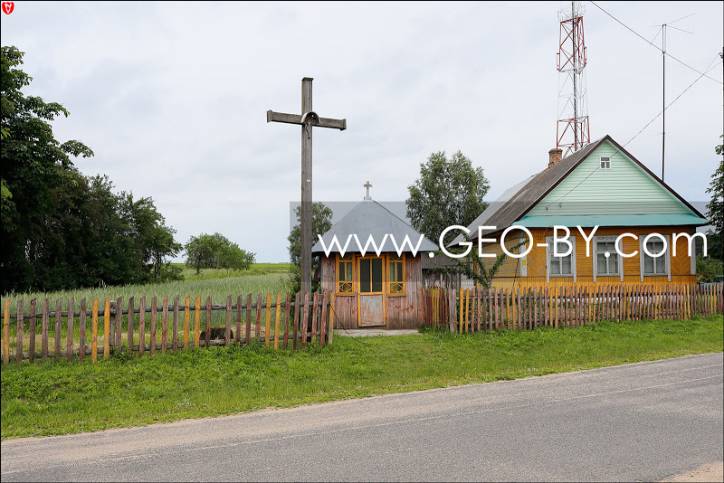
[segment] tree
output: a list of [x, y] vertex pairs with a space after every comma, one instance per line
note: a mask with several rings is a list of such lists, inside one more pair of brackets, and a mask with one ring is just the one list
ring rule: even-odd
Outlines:
[[197, 275], [202, 268], [224, 268], [238, 270], [247, 270], [255, 260], [255, 254], [252, 252], [247, 252], [231, 241], [219, 233], [214, 233], [213, 235], [205, 234], [201, 234], [197, 237], [192, 236], [189, 241], [185, 246], [187, 257], [186, 264], [195, 268]]
[[[432, 153], [426, 163], [420, 164], [420, 176], [413, 185], [408, 187], [407, 214], [413, 226], [432, 240], [437, 242], [442, 231], [447, 227], [453, 225], [468, 226], [487, 206], [483, 200], [490, 186], [481, 167], [473, 167], [472, 162], [459, 150], [448, 159], [443, 151]], [[449, 243], [456, 236], [451, 232], [444, 242]]]
[[[288, 238], [289, 246], [288, 248], [292, 265], [291, 275], [293, 291], [300, 291], [301, 283], [301, 233], [300, 229], [301, 219], [301, 210], [299, 206], [295, 210], [297, 223], [292, 229]], [[319, 236], [327, 232], [332, 226], [332, 219], [333, 213], [331, 209], [322, 203], [313, 203], [312, 210], [312, 234], [313, 244], [317, 241]], [[318, 290], [319, 286], [320, 262], [317, 256], [312, 259], [312, 291]]]
[[708, 250], [710, 255], [720, 260], [724, 261], [724, 245], [722, 242], [724, 238], [724, 144], [720, 144], [715, 147], [716, 154], [720, 157], [719, 161], [719, 165], [712, 175], [709, 187], [706, 191], [712, 196], [707, 206], [708, 216], [713, 228], [707, 235], [709, 239], [709, 245]]
[[21, 90], [30, 84], [31, 78], [21, 69], [23, 53], [11, 46], [2, 46], [0, 54], [0, 135], [2, 139], [0, 193], [3, 202], [0, 211], [3, 249], [0, 253], [0, 289], [4, 293], [12, 291], [68, 289], [103, 284], [122, 284], [161, 280], [175, 275], [166, 259], [175, 255], [181, 247], [173, 240], [174, 229], [167, 226], [150, 198], [133, 199], [131, 194], [113, 192], [113, 185], [107, 177], [86, 178], [74, 166], [71, 158], [93, 156], [92, 150], [78, 141], [72, 140], [61, 143], [54, 138], [51, 123], [56, 117], [70, 115], [59, 103], [47, 103], [39, 97], [25, 96]]

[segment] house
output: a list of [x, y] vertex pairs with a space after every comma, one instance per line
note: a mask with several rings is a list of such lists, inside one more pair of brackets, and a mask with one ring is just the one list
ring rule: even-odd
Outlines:
[[[707, 225], [706, 218], [609, 135], [562, 159], [560, 149], [551, 150], [546, 168], [506, 191], [499, 200], [491, 204], [469, 227], [471, 240], [477, 243], [479, 226], [496, 226], [482, 231], [482, 238], [496, 238], [498, 243], [484, 243], [483, 252], [501, 253], [500, 238], [504, 229], [512, 225], [525, 226], [533, 236], [533, 246], [523, 258], [506, 257], [493, 282], [496, 286], [586, 283], [694, 283], [696, 270], [695, 255], [689, 256], [687, 237], [677, 237], [675, 255], [671, 245], [675, 233], [695, 234], [697, 226]], [[572, 253], [565, 257], [554, 257], [552, 242], [554, 225], [569, 227], [571, 233]], [[505, 238], [505, 245], [511, 252], [521, 254], [529, 250], [527, 234], [517, 229]], [[662, 234], [648, 239], [647, 247], [650, 254], [664, 253], [658, 257], [648, 256], [643, 249], [644, 237], [651, 233]], [[590, 237], [593, 226], [599, 226], [589, 245], [577, 226], [583, 227], [585, 236]], [[620, 256], [615, 247], [616, 238], [623, 233], [631, 234], [620, 240]], [[452, 242], [458, 244], [466, 239], [461, 235]], [[559, 254], [568, 248], [559, 242]], [[587, 244], [591, 251], [586, 254]]]
[[[405, 221], [381, 204], [371, 199], [368, 195], [330, 228], [312, 248], [313, 255], [321, 257], [321, 273], [320, 278], [322, 290], [335, 294], [334, 307], [335, 327], [346, 329], [369, 327], [382, 327], [390, 329], [417, 328], [424, 318], [419, 315], [420, 306], [417, 302], [419, 291], [423, 287], [421, 258], [438, 249], [436, 245], [419, 233]], [[362, 250], [370, 237], [379, 245], [379, 257], [371, 247], [363, 255]], [[343, 254], [341, 249], [349, 239], [349, 244]], [[360, 247], [352, 238], [355, 234], [360, 243]], [[339, 245], [333, 245], [334, 236], [339, 241]], [[406, 237], [411, 243], [403, 243]], [[413, 254], [413, 246], [419, 249]]]

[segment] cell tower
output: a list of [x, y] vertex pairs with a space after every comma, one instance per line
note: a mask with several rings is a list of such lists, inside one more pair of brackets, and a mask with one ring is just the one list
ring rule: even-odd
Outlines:
[[559, 73], [559, 102], [558, 119], [556, 127], [556, 147], [563, 150], [563, 156], [567, 156], [581, 148], [590, 142], [589, 121], [585, 99], [585, 80], [583, 73], [587, 63], [587, 58], [583, 22], [582, 9], [578, 2], [572, 2], [570, 11], [559, 11], [559, 48], [557, 56], [557, 69]]

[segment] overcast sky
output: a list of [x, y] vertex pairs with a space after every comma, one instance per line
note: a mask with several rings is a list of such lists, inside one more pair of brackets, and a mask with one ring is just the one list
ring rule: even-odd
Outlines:
[[[300, 135], [298, 126], [266, 123], [266, 109], [297, 113], [300, 108], [300, 79], [314, 77], [314, 110], [324, 117], [346, 117], [347, 131], [314, 129], [314, 199], [342, 201], [362, 199], [364, 180], [371, 180], [373, 199], [403, 201], [429, 152], [462, 150], [490, 178], [490, 200], [515, 183], [546, 166], [548, 149], [554, 146], [559, 82], [555, 64], [558, 36], [558, 11], [569, 2], [522, 4], [490, 3], [361, 4], [107, 3], [41, 3], [17, 1], [12, 15], [2, 15], [2, 45], [11, 44], [26, 52], [24, 69], [35, 78], [27, 92], [66, 105], [72, 116], [54, 123], [58, 139], [79, 139], [95, 150], [95, 158], [77, 160], [76, 165], [86, 174], [107, 173], [118, 188], [153, 198], [181, 242], [200, 232], [221, 232], [244, 248], [256, 252], [258, 261], [286, 261], [290, 203], [300, 196]], [[608, 134], [624, 144], [661, 110], [661, 54], [587, 2], [584, 17], [589, 64], [585, 72], [592, 139]], [[713, 149], [722, 131], [722, 84], [701, 78], [667, 113], [667, 183], [691, 201], [706, 200], [705, 190], [717, 162]], [[716, 66], [722, 43], [722, 2], [600, 3], [603, 7], [649, 39], [656, 37], [657, 25], [693, 14], [673, 25], [694, 33], [669, 30], [668, 51], [700, 70]], [[661, 124], [658, 120], [626, 147], [653, 171], [660, 173]], [[666, 91], [672, 100], [699, 75], [669, 60]], [[722, 79], [720, 63], [710, 75]]]

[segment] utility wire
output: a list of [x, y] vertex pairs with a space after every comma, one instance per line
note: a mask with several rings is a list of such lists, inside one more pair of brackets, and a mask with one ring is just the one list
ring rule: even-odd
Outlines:
[[[624, 23], [612, 14], [600, 6], [595, 1], [591, 1], [592, 4], [622, 26], [648, 44], [658, 50], [656, 51], [662, 52], [661, 48]], [[673, 60], [693, 71], [711, 80], [720, 84], [724, 84], [723, 82], [713, 77], [709, 76], [706, 72], [702, 72], [688, 64], [679, 58], [674, 56], [668, 52], [664, 52], [664, 54]]]
[[[625, 143], [621, 146], [624, 147], [628, 145], [648, 128], [654, 121], [660, 117], [665, 110], [667, 110], [690, 89], [710, 71], [719, 66], [719, 62], [717, 64], [707, 70], [708, 71], [703, 72], [690, 84], [680, 93], [661, 111], [649, 121], [633, 136]], [[563, 199], [584, 182], [599, 170], [601, 169], [599, 165], [584, 178], [580, 182], [575, 185], [562, 196], [559, 201]], [[618, 150], [614, 154], [618, 154], [622, 151]]]

